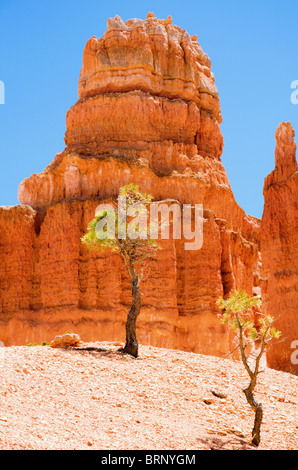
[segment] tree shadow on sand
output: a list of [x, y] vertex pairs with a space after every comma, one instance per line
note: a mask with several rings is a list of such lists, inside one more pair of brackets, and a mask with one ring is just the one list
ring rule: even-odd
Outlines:
[[136, 358], [124, 353], [122, 347], [120, 347], [113, 349], [94, 346], [84, 346], [82, 347], [71, 347], [63, 349], [63, 351], [68, 352], [77, 352], [82, 355], [89, 355], [98, 358], [103, 357], [112, 358], [110, 359], [136, 360]]

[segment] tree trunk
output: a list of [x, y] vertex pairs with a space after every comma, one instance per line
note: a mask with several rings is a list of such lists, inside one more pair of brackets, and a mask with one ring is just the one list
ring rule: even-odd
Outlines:
[[262, 405], [258, 403], [255, 410], [255, 416], [254, 425], [252, 433], [252, 443], [257, 446], [259, 446], [260, 440], [260, 432], [263, 414]]
[[[254, 385], [251, 383], [249, 387], [245, 389], [244, 390], [245, 395], [248, 402], [255, 412], [254, 426], [252, 432], [252, 444], [256, 446], [259, 446], [260, 442], [260, 434], [261, 426], [263, 415], [262, 404], [257, 402], [256, 401], [253, 395], [253, 394], [252, 390]], [[255, 378], [254, 376], [253, 381]]]
[[131, 355], [137, 358], [138, 354], [138, 342], [136, 334], [136, 322], [141, 310], [141, 293], [139, 285], [139, 280], [137, 276], [135, 279], [131, 281], [132, 289], [132, 306], [128, 314], [126, 324], [126, 343], [123, 352]]

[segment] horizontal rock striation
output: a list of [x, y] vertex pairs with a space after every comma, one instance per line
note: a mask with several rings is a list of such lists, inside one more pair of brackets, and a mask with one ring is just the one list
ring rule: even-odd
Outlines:
[[204, 53], [195, 36], [191, 37], [186, 31], [177, 26], [172, 24], [171, 17], [166, 20], [157, 19], [152, 15], [148, 15], [146, 20], [130, 19], [125, 24], [119, 16], [107, 20], [107, 30], [102, 38], [93, 37], [87, 42], [83, 56], [83, 66], [81, 70], [79, 82], [79, 95], [80, 99], [108, 92], [125, 92], [139, 90], [155, 95], [170, 98], [177, 98], [196, 103], [201, 108], [211, 113], [220, 124], [221, 116], [218, 94], [208, 55]]
[[[99, 203], [116, 197], [121, 186], [134, 182], [144, 191], [152, 194], [155, 201], [174, 198], [181, 204], [204, 204], [203, 247], [196, 251], [185, 251], [185, 238], [161, 240], [162, 248], [157, 258], [150, 261], [148, 278], [143, 285], [142, 312], [138, 320], [138, 331], [140, 342], [157, 346], [175, 348], [220, 356], [230, 351], [232, 339], [224, 326], [219, 324], [216, 300], [222, 294], [227, 295], [234, 288], [242, 288], [253, 294], [259, 290], [260, 220], [247, 216], [235, 201], [226, 173], [220, 159], [223, 148], [220, 105], [210, 61], [194, 37], [172, 23], [171, 18], [160, 20], [149, 13], [146, 20], [133, 19], [124, 23], [118, 16], [108, 20], [107, 30], [102, 38], [90, 38], [85, 48], [79, 82], [79, 99], [66, 115], [65, 148], [42, 173], [28, 177], [19, 185], [19, 208], [8, 209], [11, 215], [2, 221], [8, 228], [15, 216], [21, 227], [27, 210], [31, 212], [30, 234], [24, 231], [24, 240], [28, 245], [26, 269], [17, 265], [9, 272], [6, 267], [6, 254], [1, 259], [3, 273], [15, 296], [20, 272], [24, 273], [23, 284], [19, 288], [27, 302], [7, 310], [10, 293], [3, 294], [0, 338], [7, 344], [48, 341], [67, 330], [74, 330], [86, 341], [124, 339], [124, 323], [131, 301], [130, 283], [119, 256], [109, 253], [91, 253], [79, 242]], [[0, 242], [5, 254], [9, 249], [16, 259], [21, 248], [5, 236]]]

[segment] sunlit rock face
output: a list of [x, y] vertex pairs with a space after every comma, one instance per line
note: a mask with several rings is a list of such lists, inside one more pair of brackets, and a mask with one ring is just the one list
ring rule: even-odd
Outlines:
[[[66, 115], [65, 148], [42, 173], [33, 175], [23, 181], [19, 187], [20, 209], [12, 208], [2, 217], [3, 225], [15, 224], [26, 229], [15, 243], [1, 233], [3, 254], [1, 275], [12, 288], [3, 295], [0, 337], [6, 344], [47, 341], [67, 330], [75, 331], [84, 340], [123, 340], [125, 318], [131, 302], [130, 282], [118, 254], [88, 252], [80, 240], [99, 203], [117, 197], [120, 187], [131, 182], [138, 184], [142, 191], [151, 193], [155, 200], [173, 199], [182, 204], [203, 204], [203, 245], [199, 250], [185, 251], [185, 238], [161, 240], [162, 249], [156, 258], [149, 262], [149, 274], [142, 286], [142, 311], [138, 321], [139, 342], [162, 347], [174, 348], [221, 356], [231, 349], [231, 339], [224, 326], [219, 323], [216, 301], [220, 295], [227, 295], [233, 288], [242, 288], [251, 293], [259, 293], [259, 268], [260, 220], [246, 215], [235, 201], [227, 176], [220, 159], [223, 148], [220, 105], [210, 60], [202, 50], [196, 38], [172, 23], [171, 18], [160, 20], [149, 13], [146, 20], [132, 19], [124, 23], [118, 16], [108, 20], [106, 33], [100, 38], [93, 37], [86, 44], [79, 81], [79, 99]], [[20, 242], [27, 245], [23, 259], [8, 269], [8, 256], [18, 257]], [[9, 308], [10, 301], [15, 302], [16, 293], [25, 301]], [[19, 283], [21, 271], [25, 279]]]
[[270, 367], [298, 374], [298, 354], [294, 352], [298, 350], [298, 216], [298, 177], [296, 155], [296, 145], [294, 139], [295, 133], [290, 123], [281, 123], [278, 127], [276, 132], [275, 169], [265, 178], [264, 191], [264, 211], [262, 219], [261, 238], [261, 249], [263, 264], [263, 272], [264, 282], [262, 292], [266, 312], [276, 318], [276, 326], [282, 333], [284, 341], [272, 347], [268, 353], [267, 361]]

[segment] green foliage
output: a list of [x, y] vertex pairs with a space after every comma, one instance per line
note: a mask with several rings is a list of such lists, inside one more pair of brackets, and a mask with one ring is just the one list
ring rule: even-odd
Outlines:
[[[36, 343], [31, 343], [31, 342], [26, 345], [29, 347], [36, 346], [40, 346], [40, 345]], [[41, 344], [41, 346], [46, 346], [50, 344], [45, 341], [44, 340]]]
[[131, 183], [121, 188], [120, 187], [119, 196], [121, 197], [125, 197], [129, 206], [138, 203], [142, 202], [140, 203], [147, 205], [153, 200], [153, 196], [152, 195], [140, 192], [138, 185], [134, 184], [135, 183]]
[[[123, 204], [120, 211], [118, 204], [113, 202], [100, 211], [98, 211], [87, 227], [87, 233], [81, 238], [81, 242], [87, 246], [90, 250], [109, 250], [113, 252], [118, 252], [123, 256], [125, 260], [129, 258], [132, 262], [140, 262], [149, 257], [160, 247], [154, 239], [150, 238], [151, 224], [147, 222], [147, 210], [153, 198], [153, 195], [142, 193], [137, 185], [132, 183], [121, 188], [119, 192], [119, 197]], [[145, 212], [146, 223], [141, 224], [140, 221]]]
[[271, 316], [260, 313], [257, 316], [257, 320], [253, 319], [252, 311], [254, 307], [260, 308], [261, 302], [258, 297], [251, 297], [244, 291], [240, 290], [236, 290], [225, 300], [222, 296], [218, 299], [217, 304], [223, 311], [221, 322], [222, 324], [226, 324], [236, 331], [241, 329], [242, 336], [251, 340], [254, 341], [262, 339], [265, 341], [269, 341], [274, 338], [279, 338], [282, 333], [272, 326], [275, 319]]
[[[99, 248], [103, 250], [109, 248], [113, 251], [119, 251], [119, 247], [115, 235], [107, 230], [110, 224], [109, 223], [115, 216], [112, 210], [108, 211], [107, 210], [102, 213], [97, 215], [92, 219], [88, 225], [87, 229], [87, 233], [81, 238], [81, 242], [87, 246], [90, 250], [99, 249]], [[106, 222], [106, 226], [102, 228], [106, 235], [106, 237], [102, 239], [98, 237], [96, 232], [98, 223], [104, 219]]]

